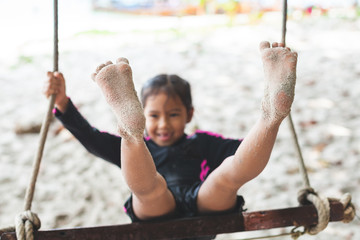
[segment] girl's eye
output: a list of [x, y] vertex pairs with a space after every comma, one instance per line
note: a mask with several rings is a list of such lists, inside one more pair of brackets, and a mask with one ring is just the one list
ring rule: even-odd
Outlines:
[[171, 116], [169, 117], [176, 117], [180, 115], [177, 113], [173, 113], [169, 115]]
[[157, 118], [159, 116], [155, 114], [151, 114], [150, 117], [153, 118]]

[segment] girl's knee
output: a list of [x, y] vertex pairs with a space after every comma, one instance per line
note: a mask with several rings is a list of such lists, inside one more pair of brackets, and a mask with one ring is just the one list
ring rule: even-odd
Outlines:
[[174, 198], [171, 193], [168, 189], [164, 190], [155, 190], [153, 194], [140, 196], [133, 195], [133, 208], [135, 213], [138, 218], [142, 220], [146, 220], [160, 217], [172, 214], [176, 208], [176, 203]]

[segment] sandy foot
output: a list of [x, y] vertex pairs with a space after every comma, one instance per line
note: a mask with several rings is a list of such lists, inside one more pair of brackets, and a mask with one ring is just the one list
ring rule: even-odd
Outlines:
[[294, 97], [294, 91], [296, 80], [296, 75], [297, 53], [292, 51], [288, 48], [284, 48], [280, 43], [273, 43], [271, 48], [269, 42], [261, 42], [260, 47], [264, 69], [265, 79], [265, 89], [262, 104], [262, 110], [266, 119], [275, 121], [284, 119], [289, 114]]
[[132, 71], [127, 59], [123, 58], [118, 58], [116, 64], [114, 64], [110, 61], [97, 67], [96, 72], [92, 76], [93, 80], [98, 84], [101, 89], [106, 100], [115, 114], [118, 122], [118, 131], [121, 137], [130, 140], [132, 139], [137, 140], [142, 139], [145, 126], [145, 118], [143, 112], [143, 110], [136, 93], [132, 77]]

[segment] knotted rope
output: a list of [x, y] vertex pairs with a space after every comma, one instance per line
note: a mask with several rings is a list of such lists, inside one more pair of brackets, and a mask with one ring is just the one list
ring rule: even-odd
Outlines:
[[[300, 190], [298, 194], [299, 195], [298, 200], [303, 205], [311, 203], [315, 206], [318, 214], [318, 224], [313, 226], [306, 226], [305, 231], [309, 234], [314, 235], [326, 228], [330, 220], [330, 207], [329, 198], [320, 197], [314, 190], [310, 185], [310, 183], [301, 150], [298, 140], [294, 125], [292, 119], [291, 114], [289, 114], [288, 119], [289, 124], [292, 135], [294, 142], [295, 148], [298, 156], [301, 175], [303, 179], [304, 189]], [[351, 196], [347, 192], [339, 201], [344, 205], [344, 217], [343, 222], [347, 223], [353, 220], [355, 216], [355, 208], [351, 201]], [[282, 43], [286, 46], [285, 40], [286, 36], [287, 9], [287, 0], [284, 0], [282, 14], [283, 12], [282, 31]]]
[[342, 222], [347, 223], [351, 222], [354, 218], [356, 213], [355, 206], [351, 202], [351, 196], [349, 193], [345, 193], [340, 199], [330, 198], [324, 198], [319, 196], [312, 188], [302, 189], [304, 190], [299, 191], [299, 195], [298, 200], [302, 205], [305, 205], [311, 203], [314, 205], [317, 210], [318, 216], [318, 224], [313, 226], [306, 227], [306, 232], [309, 234], [314, 235], [318, 233], [327, 227], [328, 223], [330, 220], [330, 205], [329, 201], [333, 200], [342, 203], [344, 209], [344, 213]]
[[38, 230], [41, 226], [41, 223], [39, 217], [34, 213], [29, 210], [22, 212], [15, 217], [15, 226], [13, 227], [9, 227], [0, 229], [0, 235], [7, 232], [16, 232], [16, 236], [18, 240], [33, 240], [34, 238], [34, 230]]
[[[24, 205], [25, 211], [17, 216], [15, 219], [15, 227], [9, 227], [0, 229], [0, 235], [6, 232], [16, 232], [17, 240], [33, 240], [33, 235], [34, 229], [37, 230], [40, 228], [41, 224], [40, 220], [36, 214], [31, 212], [31, 206], [35, 190], [35, 187], [38, 174], [42, 157], [48, 131], [52, 116], [52, 110], [54, 106], [56, 95], [52, 95], [49, 102], [47, 113], [43, 121], [42, 126], [40, 132], [40, 137], [39, 146], [33, 164], [32, 172], [29, 185], [28, 185], [25, 196], [25, 203]], [[53, 72], [58, 71], [58, 0], [54, 0], [54, 51]]]
[[[328, 199], [320, 198], [311, 187], [310, 184], [305, 165], [300, 146], [298, 140], [294, 125], [292, 119], [291, 112], [288, 117], [288, 121], [294, 142], [295, 148], [298, 155], [301, 173], [305, 187], [304, 189], [299, 192], [299, 197], [298, 199], [301, 204], [313, 203], [317, 210], [318, 216], [318, 224], [310, 227], [306, 226], [306, 232], [310, 234], [316, 234], [326, 228], [330, 219], [330, 210], [329, 203]], [[287, 0], [283, 0], [283, 7], [282, 14], [283, 12], [282, 27], [282, 44], [286, 47], [286, 40], [285, 42], [286, 34], [287, 12]]]
[[311, 203], [314, 205], [317, 211], [318, 218], [318, 222], [317, 225], [310, 226], [306, 226], [305, 230], [307, 234], [314, 235], [320, 232], [326, 228], [330, 220], [330, 205], [329, 200], [330, 199], [319, 196], [312, 188], [306, 188], [299, 191], [299, 195], [298, 200], [302, 205], [305, 205]]
[[27, 240], [33, 240], [34, 238], [33, 231], [34, 233], [34, 227], [36, 231], [37, 230], [39, 229], [41, 225], [40, 220], [37, 215], [38, 214], [33, 213], [29, 210], [20, 214], [15, 218], [16, 230], [16, 235], [18, 240], [24, 239]]
[[349, 193], [345, 193], [340, 199], [334, 199], [330, 198], [329, 200], [336, 200], [341, 202], [344, 208], [344, 214], [342, 222], [347, 223], [351, 222], [355, 217], [356, 213], [355, 207], [352, 203], [351, 200], [351, 196]]

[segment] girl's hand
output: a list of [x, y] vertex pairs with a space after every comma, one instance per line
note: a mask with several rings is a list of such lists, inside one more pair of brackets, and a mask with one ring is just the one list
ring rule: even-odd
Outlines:
[[66, 91], [65, 80], [62, 73], [56, 72], [47, 72], [47, 80], [44, 85], [43, 92], [43, 93], [48, 99], [51, 95], [56, 94], [55, 103], [56, 107], [62, 112], [65, 112], [68, 104], [69, 99], [68, 98], [66, 94]]

